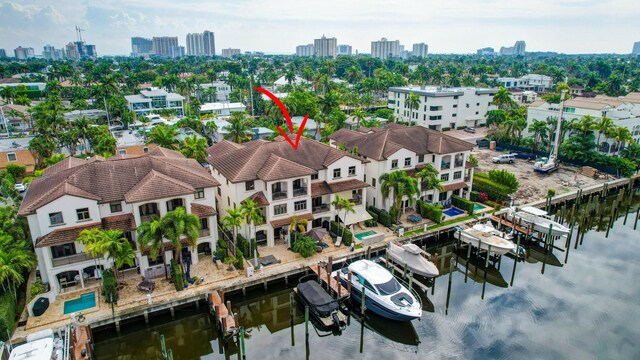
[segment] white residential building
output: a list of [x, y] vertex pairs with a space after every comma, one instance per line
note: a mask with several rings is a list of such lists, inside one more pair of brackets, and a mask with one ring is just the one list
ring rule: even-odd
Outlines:
[[205, 168], [192, 159], [188, 159], [177, 152], [157, 147], [144, 156], [104, 158], [94, 157], [86, 161], [71, 157], [45, 170], [43, 176], [33, 180], [19, 210], [19, 214], [27, 218], [42, 280], [51, 285], [51, 293], [45, 295], [53, 301], [56, 295], [68, 287], [81, 288], [99, 286], [99, 270], [111, 268], [112, 260], [92, 257], [77, 239], [81, 231], [89, 229], [104, 229], [121, 230], [136, 251], [135, 266], [120, 269], [133, 275], [139, 274], [149, 279], [165, 275], [164, 262], [168, 264], [173, 256], [166, 240], [165, 250], [155, 259], [151, 258], [147, 249], [141, 249], [138, 244], [136, 230], [141, 223], [149, 220], [152, 214], [162, 216], [178, 207], [184, 207], [187, 212], [198, 216], [201, 228], [196, 248], [190, 249], [187, 245], [178, 250], [193, 263], [197, 263], [199, 254], [214, 252], [217, 240], [217, 226], [215, 194], [218, 183]]
[[204, 99], [208, 99], [208, 95], [207, 89], [213, 88], [215, 91], [215, 98], [212, 100], [215, 102], [220, 102], [229, 101], [229, 96], [233, 90], [229, 84], [222, 82], [214, 82], [212, 83], [207, 83], [199, 84], [198, 88], [196, 91], [196, 95], [200, 98]]
[[241, 54], [241, 50], [240, 49], [228, 48], [226, 49], [222, 49], [222, 53], [221, 56], [225, 58], [230, 58], [234, 56], [237, 56]]
[[426, 58], [428, 54], [428, 45], [424, 43], [418, 43], [413, 45], [412, 57], [413, 56], [425, 58]]
[[634, 43], [632, 51], [632, 55], [640, 55], [640, 41]]
[[241, 103], [215, 102], [213, 103], [206, 103], [202, 104], [200, 110], [202, 114], [211, 113], [216, 113], [220, 117], [226, 117], [230, 116], [234, 112], [243, 112], [246, 110], [246, 106]]
[[19, 60], [23, 60], [35, 57], [35, 53], [33, 48], [29, 47], [25, 48], [20, 46], [14, 49], [14, 53], [15, 57]]
[[337, 40], [335, 37], [331, 38], [328, 38], [323, 35], [320, 39], [314, 39], [314, 55], [318, 58], [335, 58], [337, 54]]
[[303, 78], [299, 76], [295, 75], [290, 84], [289, 82], [284, 75], [278, 79], [274, 82], [273, 87], [273, 88], [276, 92], [280, 88], [284, 86], [289, 84], [294, 85], [309, 84], [309, 82]]
[[[227, 120], [221, 119], [211, 119], [207, 120], [203, 120], [203, 124], [209, 123], [207, 122], [212, 121], [216, 124], [217, 129], [215, 133], [211, 134], [211, 138], [214, 143], [218, 143], [224, 140], [228, 133], [228, 128], [231, 124]], [[267, 128], [261, 127], [252, 127], [253, 140], [265, 140], [271, 137], [275, 132]]]
[[525, 55], [526, 44], [525, 41], [516, 41], [516, 43], [511, 47], [501, 47], [500, 51], [500, 55], [507, 55], [520, 56]]
[[[406, 122], [411, 122], [434, 130], [453, 129], [463, 127], [476, 127], [485, 123], [487, 111], [495, 109], [491, 102], [498, 89], [469, 87], [451, 88], [445, 88], [429, 86], [409, 86], [405, 87], [389, 87], [388, 107], [393, 110], [397, 119]], [[419, 95], [420, 103], [417, 108], [410, 109], [406, 101], [411, 93]]]
[[195, 56], [215, 56], [215, 44], [214, 33], [210, 31], [206, 30], [202, 33], [190, 33], [186, 35], [187, 54]]
[[341, 44], [337, 46], [337, 55], [343, 55], [348, 56], [352, 55], [352, 47], [351, 45]]
[[[364, 131], [355, 131], [342, 128], [329, 136], [331, 146], [343, 145], [347, 150], [357, 149], [358, 154], [365, 158], [365, 181], [371, 185], [367, 192], [367, 205], [388, 210], [393, 205], [392, 194], [387, 199], [382, 195], [380, 177], [384, 174], [395, 171], [404, 170], [411, 175], [421, 170], [426, 164], [430, 164], [437, 170], [442, 181], [443, 192], [424, 188], [421, 182], [419, 198], [430, 203], [448, 203], [452, 195], [458, 195], [468, 199], [471, 191], [474, 168], [468, 161], [474, 144], [449, 136], [444, 133], [417, 126], [410, 127], [394, 123], [386, 125], [383, 129], [374, 128]], [[409, 205], [408, 199], [405, 195], [405, 206]]]
[[164, 90], [155, 88], [148, 88], [150, 89], [143, 90], [137, 95], [130, 95], [124, 96], [128, 104], [129, 110], [136, 112], [138, 114], [146, 114], [161, 110], [171, 110], [175, 111], [176, 115], [180, 116], [184, 114], [183, 105], [184, 97], [176, 93], [170, 93]]
[[296, 56], [305, 57], [312, 57], [315, 55], [314, 46], [313, 44], [308, 44], [306, 45], [300, 45], [296, 46]]
[[[217, 196], [221, 219], [226, 214], [228, 209], [238, 208], [247, 198], [253, 200], [262, 210], [264, 221], [255, 228], [257, 242], [272, 246], [287, 243], [289, 239], [289, 227], [293, 217], [309, 220], [308, 229], [321, 227], [328, 228], [329, 222], [345, 215], [342, 211], [339, 215], [332, 203], [337, 196], [349, 199], [355, 204], [355, 213], [348, 214], [345, 220], [347, 225], [355, 224], [371, 218], [366, 211], [363, 200], [367, 197], [367, 184], [364, 177], [364, 163], [360, 158], [322, 143], [304, 138], [300, 139], [299, 150], [295, 150], [280, 136], [274, 141], [270, 142], [259, 140], [241, 144], [223, 141], [208, 149], [211, 174], [221, 183]], [[243, 230], [245, 237], [251, 236], [249, 226], [245, 226]]]
[[400, 45], [399, 40], [390, 41], [383, 37], [380, 41], [371, 41], [371, 56], [374, 58], [385, 59], [392, 58], [396, 58], [400, 56]]
[[477, 50], [477, 55], [482, 56], [491, 56], [496, 55], [496, 53], [492, 47], [486, 47]]
[[537, 74], [529, 74], [521, 77], [522, 78], [506, 77], [502, 77], [497, 79], [501, 86], [510, 89], [514, 89], [527, 90], [539, 92], [547, 91], [553, 87], [553, 78], [545, 75]]

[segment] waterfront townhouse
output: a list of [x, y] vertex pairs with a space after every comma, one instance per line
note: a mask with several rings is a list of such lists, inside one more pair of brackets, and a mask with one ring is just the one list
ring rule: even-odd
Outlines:
[[[95, 270], [110, 267], [109, 261], [102, 258], [94, 259], [76, 239], [84, 229], [121, 229], [136, 251], [136, 265], [125, 271], [137, 272], [148, 278], [164, 276], [163, 255], [168, 265], [174, 251], [181, 251], [196, 264], [200, 253], [209, 253], [215, 249], [217, 237], [217, 222], [215, 208], [215, 189], [218, 183], [205, 168], [192, 159], [188, 159], [177, 152], [158, 147], [141, 156], [105, 158], [95, 157], [85, 160], [70, 157], [45, 170], [43, 176], [33, 180], [19, 210], [19, 214], [27, 218], [38, 261], [38, 269], [43, 281], [50, 284], [54, 295], [67, 286], [85, 287], [87, 283], [98, 277], [100, 272]], [[196, 249], [189, 249], [186, 245], [181, 249], [174, 249], [167, 240], [164, 249], [155, 260], [150, 257], [148, 250], [138, 247], [136, 229], [141, 223], [150, 220], [152, 215], [162, 216], [178, 207], [184, 207], [186, 211], [199, 217], [201, 227]]]
[[[227, 210], [240, 207], [245, 199], [252, 199], [262, 210], [264, 221], [256, 227], [256, 242], [270, 246], [289, 242], [288, 228], [294, 217], [298, 219], [306, 219], [309, 223], [308, 229], [320, 227], [328, 228], [331, 221], [337, 220], [339, 216], [344, 216], [344, 212], [338, 213], [332, 203], [338, 196], [351, 200], [355, 205], [355, 212], [347, 215], [346, 224], [350, 225], [371, 219], [364, 206], [368, 185], [365, 181], [364, 168], [364, 161], [357, 157], [319, 142], [305, 138], [301, 139], [296, 151], [281, 136], [272, 141], [256, 140], [242, 144], [238, 144], [224, 140], [208, 149], [208, 160], [212, 174], [220, 184], [217, 193], [217, 202], [221, 220], [227, 214]], [[242, 233], [249, 237], [249, 227], [245, 226]]]
[[[421, 170], [425, 165], [430, 164], [439, 172], [439, 176], [442, 181], [443, 191], [427, 189], [420, 183], [421, 192], [419, 198], [431, 203], [446, 203], [453, 194], [469, 198], [471, 189], [474, 169], [468, 161], [473, 144], [421, 126], [406, 126], [393, 123], [387, 125], [383, 128], [374, 128], [370, 129], [362, 128], [358, 131], [354, 131], [342, 128], [328, 137], [332, 146], [344, 146], [347, 150], [355, 151], [365, 159], [365, 172], [366, 180], [371, 186], [367, 193], [367, 205], [389, 210], [393, 202], [391, 198], [384, 199], [381, 190], [380, 177], [386, 173], [403, 170], [412, 175]], [[408, 206], [409, 199], [405, 197], [403, 206]]]
[[[497, 89], [469, 87], [462, 87], [454, 88], [427, 86], [408, 86], [404, 87], [389, 87], [388, 102], [388, 107], [394, 110], [394, 115], [402, 121], [436, 130], [445, 130], [466, 127], [476, 127], [486, 123], [486, 115], [489, 110], [495, 109], [492, 102]], [[413, 93], [419, 96], [419, 104], [411, 106], [408, 100]]]
[[170, 110], [174, 111], [176, 115], [180, 116], [184, 114], [183, 105], [184, 97], [176, 93], [171, 93], [161, 89], [153, 88], [140, 91], [140, 94], [125, 96], [130, 111], [133, 111], [137, 114], [146, 114], [156, 112], [160, 110]]

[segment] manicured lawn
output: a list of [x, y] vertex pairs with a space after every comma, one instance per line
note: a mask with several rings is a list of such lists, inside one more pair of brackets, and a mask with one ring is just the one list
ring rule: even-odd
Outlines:
[[[466, 216], [454, 219], [438, 224], [433, 225], [428, 227], [427, 230], [437, 229], [438, 228], [446, 226], [452, 224], [468, 220], [474, 218], [473, 214], [470, 216]], [[405, 233], [405, 236], [410, 236], [424, 232], [424, 231], [423, 227], [419, 229], [413, 230]]]

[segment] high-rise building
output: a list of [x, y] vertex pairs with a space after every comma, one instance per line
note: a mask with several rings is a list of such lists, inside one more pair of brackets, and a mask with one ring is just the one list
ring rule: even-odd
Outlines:
[[305, 45], [300, 45], [296, 46], [296, 56], [305, 57], [313, 57], [315, 52], [314, 51], [314, 45], [312, 44], [309, 44]]
[[66, 58], [71, 59], [79, 59], [80, 57], [79, 51], [78, 51], [76, 43], [72, 42], [69, 42], [65, 47], [65, 54]]
[[6, 50], [4, 49], [0, 49], [0, 58], [3, 58], [7, 57], [6, 52]]
[[640, 55], [640, 41], [636, 42], [635, 42], [633, 47], [632, 54], [635, 55]]
[[420, 57], [424, 58], [427, 57], [428, 53], [428, 45], [424, 43], [415, 43], [417, 44], [413, 44], [413, 48], [412, 55], [416, 57]]
[[170, 56], [173, 58], [185, 57], [185, 47], [183, 46], [176, 46], [172, 48], [171, 49]]
[[152, 40], [148, 38], [138, 37], [131, 37], [131, 45], [132, 51], [131, 55], [135, 57], [140, 56], [148, 55], [152, 53], [153, 48], [153, 44]]
[[337, 38], [328, 38], [323, 35], [320, 39], [314, 39], [314, 55], [319, 58], [335, 58], [337, 53]]
[[43, 58], [49, 60], [59, 60], [64, 58], [64, 51], [61, 49], [55, 49], [55, 47], [51, 45], [45, 45], [43, 48]]
[[337, 46], [337, 55], [352, 55], [352, 46], [350, 45], [342, 44]]
[[371, 57], [382, 59], [395, 58], [399, 57], [400, 53], [400, 45], [399, 40], [390, 41], [385, 38], [383, 38], [379, 41], [371, 41]]
[[241, 53], [240, 49], [237, 49], [230, 48], [226, 49], [222, 49], [222, 57], [229, 58], [233, 57], [234, 56], [240, 55]]
[[500, 55], [512, 55], [514, 56], [525, 55], [526, 45], [525, 41], [516, 41], [515, 45], [511, 47], [501, 47], [500, 51]]
[[17, 59], [22, 60], [35, 57], [35, 53], [33, 48], [29, 47], [30, 48], [24, 48], [20, 46], [18, 48], [14, 49], [14, 54]]
[[493, 47], [486, 47], [477, 50], [477, 55], [481, 56], [490, 55], [494, 55], [496, 54]]
[[152, 37], [152, 50], [155, 55], [161, 56], [165, 56], [169, 57], [172, 56], [172, 49], [178, 47], [178, 37], [162, 36], [164, 37]]
[[207, 30], [202, 33], [190, 33], [186, 35], [187, 53], [188, 55], [201, 56], [215, 56], [215, 46], [214, 33]]

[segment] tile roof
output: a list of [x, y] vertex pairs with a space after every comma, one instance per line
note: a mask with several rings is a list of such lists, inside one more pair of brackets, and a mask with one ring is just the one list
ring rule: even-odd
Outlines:
[[427, 154], [431, 153], [444, 154], [457, 152], [468, 151], [473, 148], [473, 144], [467, 142], [453, 137], [438, 131], [419, 126], [406, 126], [394, 123], [386, 124], [382, 131], [370, 132], [365, 134], [345, 129], [341, 129], [328, 137], [338, 144], [344, 144], [348, 150], [357, 147], [358, 153], [372, 159], [379, 160], [384, 160], [401, 148], [405, 148], [419, 154]]
[[258, 179], [266, 181], [270, 181], [299, 176], [314, 174], [345, 156], [360, 160], [358, 157], [316, 141], [301, 137], [298, 150], [293, 149], [281, 136], [272, 141], [257, 140], [242, 144], [235, 144], [224, 140], [208, 149], [209, 156], [206, 160], [227, 179], [234, 183], [254, 180]]
[[33, 180], [19, 210], [20, 215], [32, 214], [40, 207], [65, 195], [71, 195], [94, 199], [101, 203], [107, 203], [117, 201], [142, 201], [156, 199], [168, 194], [186, 194], [187, 190], [217, 186], [220, 184], [196, 160], [188, 159], [176, 152], [159, 148], [143, 156], [105, 160], [98, 158], [87, 161], [69, 158], [53, 166], [40, 177]]
[[75, 242], [79, 235], [83, 230], [95, 228], [102, 228], [102, 222], [94, 222], [94, 223], [79, 225], [80, 226], [69, 227], [61, 229], [57, 229], [43, 236], [39, 237], [36, 241], [35, 247], [39, 248], [43, 247]]
[[325, 180], [321, 182], [311, 183], [311, 196], [314, 197], [329, 194], [331, 193], [331, 189]]
[[102, 218], [102, 227], [106, 229], [122, 230], [123, 232], [136, 230], [137, 226], [136, 225], [134, 216], [131, 212], [127, 214], [123, 214], [110, 216]]
[[464, 182], [458, 182], [460, 183], [455, 183], [451, 184], [443, 185], [443, 191], [450, 191], [464, 188], [469, 186]]
[[217, 214], [216, 210], [213, 207], [205, 205], [195, 203], [191, 203], [191, 213], [201, 218], [206, 217], [213, 216]]
[[256, 193], [247, 198], [250, 199], [259, 207], [264, 207], [269, 205], [270, 203], [267, 198], [265, 194], [261, 191], [260, 191]]
[[369, 185], [368, 183], [355, 179], [343, 181], [338, 182], [328, 183], [329, 188], [330, 188], [332, 193], [334, 193], [351, 190], [359, 189], [368, 187]]
[[273, 228], [277, 228], [285, 226], [291, 224], [292, 220], [293, 217], [297, 217], [295, 218], [300, 219], [312, 220], [313, 218], [313, 214], [311, 213], [307, 213], [303, 214], [297, 215], [291, 217], [289, 217], [282, 219], [274, 220], [270, 222]]

